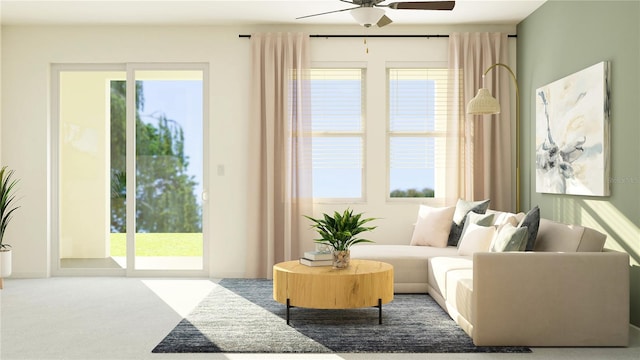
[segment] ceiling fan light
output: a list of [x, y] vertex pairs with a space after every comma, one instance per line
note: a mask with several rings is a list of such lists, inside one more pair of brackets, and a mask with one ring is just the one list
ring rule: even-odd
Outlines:
[[385, 13], [383, 9], [378, 8], [374, 7], [361, 7], [350, 10], [352, 17], [361, 25], [367, 27], [377, 23], [382, 17]]

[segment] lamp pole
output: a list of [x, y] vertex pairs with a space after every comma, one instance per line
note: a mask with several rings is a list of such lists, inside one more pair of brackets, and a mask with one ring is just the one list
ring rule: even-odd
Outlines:
[[503, 67], [508, 70], [514, 83], [516, 91], [516, 159], [516, 213], [520, 211], [520, 99], [519, 90], [515, 74], [510, 67], [502, 63], [496, 63], [487, 68], [483, 74], [483, 87], [484, 85], [484, 78], [487, 73], [496, 67], [499, 66]]

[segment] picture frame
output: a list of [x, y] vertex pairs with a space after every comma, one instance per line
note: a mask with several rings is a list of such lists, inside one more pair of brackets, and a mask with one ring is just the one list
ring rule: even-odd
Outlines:
[[536, 177], [536, 192], [543, 193], [595, 196], [610, 196], [609, 180], [610, 174], [609, 152], [610, 142], [610, 62], [603, 61], [537, 89], [535, 93], [536, 103], [535, 171]]

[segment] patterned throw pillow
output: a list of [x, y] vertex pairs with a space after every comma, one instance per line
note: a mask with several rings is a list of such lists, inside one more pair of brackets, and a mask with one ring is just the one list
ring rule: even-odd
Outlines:
[[528, 251], [532, 251], [534, 248], [537, 235], [539, 227], [540, 219], [540, 210], [537, 205], [530, 210], [520, 222], [517, 227], [527, 227], [527, 240], [525, 250]]
[[452, 223], [447, 243], [447, 246], [457, 246], [458, 243], [461, 236], [467, 214], [472, 211], [479, 214], [485, 214], [489, 206], [490, 199], [472, 202], [460, 199], [459, 199], [456, 205]]
[[527, 227], [515, 227], [509, 223], [505, 223], [498, 228], [492, 240], [489, 251], [492, 252], [521, 251], [525, 250], [527, 238]]

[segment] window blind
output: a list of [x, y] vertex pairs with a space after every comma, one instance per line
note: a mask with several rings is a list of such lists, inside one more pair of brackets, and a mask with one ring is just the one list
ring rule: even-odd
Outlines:
[[310, 74], [312, 134], [313, 193], [315, 198], [357, 198], [362, 197], [363, 141], [363, 69], [312, 69]]
[[[437, 183], [438, 165], [445, 157], [444, 139], [447, 127], [448, 95], [448, 69], [388, 69], [388, 120], [389, 192], [392, 197], [432, 197]], [[432, 191], [423, 191], [425, 188]]]
[[388, 69], [389, 86], [389, 131], [393, 133], [425, 133], [439, 131], [446, 131], [447, 111], [449, 98], [447, 95], [448, 69]]
[[362, 69], [311, 69], [311, 81], [312, 131], [317, 132], [362, 132], [362, 110], [363, 106], [362, 95]]

